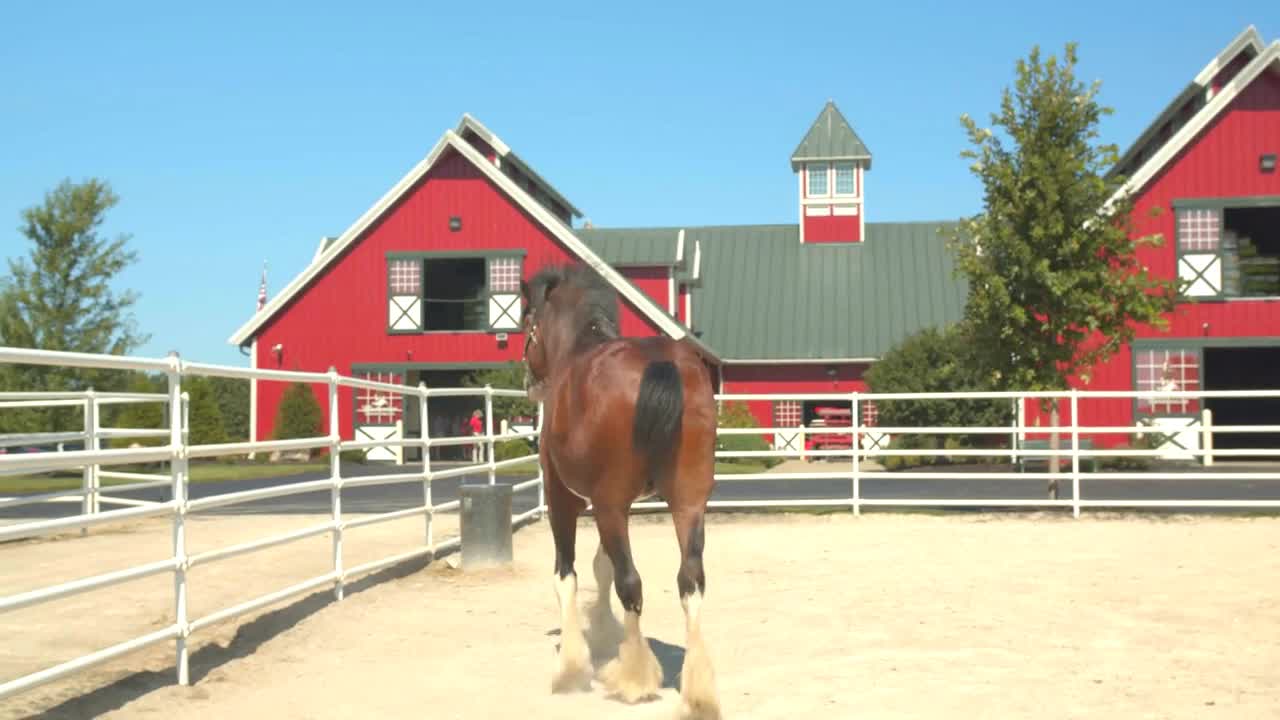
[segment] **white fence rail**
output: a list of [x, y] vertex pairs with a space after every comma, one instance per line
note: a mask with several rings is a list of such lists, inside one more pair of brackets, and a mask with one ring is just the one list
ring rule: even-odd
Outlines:
[[[164, 560], [0, 597], [0, 612], [27, 607], [157, 574], [170, 573], [174, 576], [174, 622], [165, 628], [0, 684], [0, 700], [161, 642], [175, 641], [177, 681], [189, 683], [188, 636], [210, 626], [320, 588], [330, 587], [339, 601], [351, 579], [418, 557], [431, 556], [459, 547], [460, 538], [435, 539], [432, 520], [435, 514], [458, 509], [458, 500], [436, 504], [432, 497], [432, 481], [485, 471], [491, 484], [496, 482], [496, 470], [522, 460], [496, 461], [495, 441], [511, 440], [511, 435], [495, 436], [492, 424], [492, 397], [525, 395], [521, 392], [487, 388], [447, 389], [385, 385], [329, 373], [296, 373], [185, 363], [175, 354], [163, 361], [6, 348], [0, 348], [0, 363], [35, 364], [166, 372], [169, 391], [163, 395], [132, 396], [85, 393], [0, 393], [0, 411], [7, 407], [83, 406], [87, 415], [83, 433], [52, 433], [10, 438], [15, 445], [83, 440], [86, 449], [0, 455], [0, 478], [30, 471], [81, 469], [85, 478], [82, 489], [0, 499], [0, 509], [79, 496], [86, 500], [81, 513], [72, 517], [29, 520], [0, 526], [0, 542], [133, 519], [169, 516], [173, 525], [172, 553]], [[401, 394], [407, 401], [416, 397], [421, 418], [427, 418], [429, 398], [440, 395], [471, 395], [484, 397], [487, 432], [464, 441], [483, 444], [487, 451], [483, 462], [466, 467], [432, 470], [429, 448], [458, 441], [453, 438], [429, 438], [424, 421], [422, 438], [392, 442], [422, 447], [423, 463], [421, 471], [348, 478], [341, 473], [341, 450], [352, 445], [341, 440], [339, 429], [338, 395], [342, 388], [368, 388]], [[325, 436], [284, 441], [242, 442], [200, 446], [187, 444], [187, 408], [182, 391], [183, 377], [213, 376], [326, 385], [329, 425]], [[198, 618], [188, 618], [187, 572], [194, 567], [325, 534], [332, 537], [332, 568], [321, 575]], [[330, 489], [330, 520], [307, 528], [195, 554], [187, 551], [185, 520], [191, 514], [262, 499]], [[189, 499], [188, 461], [193, 458], [299, 449], [327, 449], [330, 461], [329, 478]], [[351, 568], [344, 565], [343, 542], [347, 532], [375, 524], [414, 517], [424, 519], [424, 542], [418, 547]], [[342, 512], [343, 487], [402, 483], [421, 484], [422, 505], [348, 520]], [[169, 428], [159, 431], [101, 428], [96, 421], [96, 409], [110, 402], [164, 402]], [[110, 489], [114, 492], [168, 485], [172, 491], [168, 501], [135, 501], [125, 509], [102, 511], [96, 501], [105, 499], [97, 482], [105, 478], [137, 481]], [[163, 434], [168, 444], [152, 448], [100, 449], [97, 440], [109, 437], [153, 437]], [[512, 518], [513, 524], [538, 516], [544, 509], [541, 472], [536, 477], [513, 487], [513, 492], [538, 490], [535, 508]], [[167, 460], [171, 472], [161, 480], [150, 474], [105, 470], [114, 466]]]

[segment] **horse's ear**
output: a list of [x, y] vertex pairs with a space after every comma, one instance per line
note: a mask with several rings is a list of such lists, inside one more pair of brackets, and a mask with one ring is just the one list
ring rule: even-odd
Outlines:
[[530, 289], [528, 284], [523, 278], [520, 282], [520, 290], [522, 298], [527, 302], [530, 298]]

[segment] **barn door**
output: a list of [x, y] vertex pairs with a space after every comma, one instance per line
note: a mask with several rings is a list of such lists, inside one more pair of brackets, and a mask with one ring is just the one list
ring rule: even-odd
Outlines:
[[1221, 210], [1214, 208], [1180, 208], [1176, 210], [1177, 217], [1176, 226], [1178, 262], [1177, 267], [1178, 279], [1186, 284], [1184, 294], [1189, 297], [1208, 298], [1219, 297], [1224, 294], [1224, 272]]
[[795, 400], [783, 400], [773, 402], [773, 425], [776, 429], [774, 433], [774, 450], [793, 452], [799, 456], [803, 451], [803, 435], [801, 428], [803, 417], [802, 402]]

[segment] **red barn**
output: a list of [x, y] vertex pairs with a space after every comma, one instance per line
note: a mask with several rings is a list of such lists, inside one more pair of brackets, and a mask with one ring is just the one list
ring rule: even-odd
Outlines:
[[[868, 222], [864, 197], [872, 154], [834, 104], [828, 101], [789, 159], [796, 186], [796, 224], [603, 229], [573, 226], [582, 213], [493, 133], [468, 115], [446, 132], [429, 154], [340, 236], [323, 240], [312, 262], [229, 339], [248, 350], [255, 366], [350, 373], [405, 384], [456, 385], [466, 371], [520, 360], [518, 283], [547, 262], [578, 261], [597, 267], [620, 292], [623, 334], [687, 337], [699, 346], [724, 393], [847, 392], [864, 389], [863, 372], [897, 342], [921, 329], [959, 320], [966, 293], [945, 243], [954, 222]], [[1274, 165], [1280, 139], [1280, 43], [1265, 48], [1251, 27], [1208, 65], [1117, 164], [1138, 196], [1139, 232], [1162, 232], [1172, 242], [1143, 259], [1157, 273], [1194, 280], [1167, 333], [1151, 331], [1090, 377], [1090, 388], [1144, 389], [1171, 378], [1185, 387], [1216, 386], [1215, 376], [1280, 376], [1280, 307], [1271, 288], [1280, 251], [1280, 179]], [[341, 423], [343, 437], [418, 433], [417, 407], [364, 391], [343, 399]], [[1119, 402], [1091, 408], [1088, 423], [1126, 424], [1137, 412], [1171, 422], [1191, 421], [1197, 407]], [[816, 418], [814, 402], [751, 402], [751, 410], [764, 425], [792, 427]], [[268, 438], [282, 387], [260, 382], [254, 391], [253, 436]], [[469, 405], [432, 401], [430, 422], [451, 435]], [[1152, 220], [1145, 215], [1155, 205], [1170, 211]]]

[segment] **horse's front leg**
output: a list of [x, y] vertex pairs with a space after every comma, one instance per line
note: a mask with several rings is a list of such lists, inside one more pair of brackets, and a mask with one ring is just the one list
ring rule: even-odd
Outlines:
[[574, 569], [577, 520], [586, 503], [566, 489], [555, 475], [544, 468], [548, 512], [555, 548], [554, 586], [560, 610], [560, 645], [552, 682], [552, 691], [556, 693], [590, 689], [592, 670], [589, 651], [581, 625], [577, 600], [577, 577]]
[[641, 580], [631, 556], [628, 534], [628, 508], [596, 507], [594, 511], [602, 545], [612, 562], [617, 593], [625, 613], [623, 638], [616, 658], [607, 663], [601, 671], [601, 679], [612, 694], [629, 704], [656, 697], [663, 679], [662, 668], [651, 648], [640, 631], [639, 620], [642, 608], [642, 593]]

